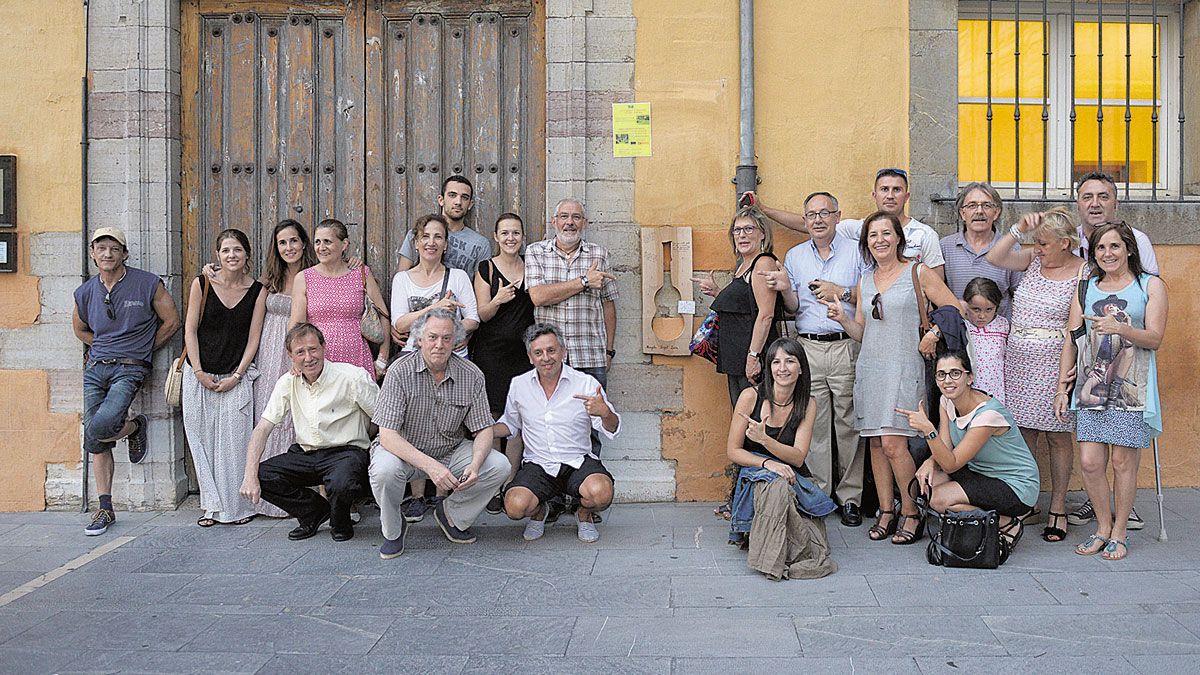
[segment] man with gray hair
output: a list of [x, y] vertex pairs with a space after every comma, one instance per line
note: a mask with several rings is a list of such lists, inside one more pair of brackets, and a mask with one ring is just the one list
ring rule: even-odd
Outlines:
[[619, 432], [620, 420], [596, 379], [564, 363], [567, 348], [554, 325], [536, 322], [526, 330], [523, 338], [533, 370], [513, 378], [507, 397], [504, 415], [494, 428], [496, 434], [505, 437], [520, 433], [524, 441], [523, 461], [504, 495], [504, 510], [512, 520], [529, 519], [523, 537], [529, 541], [539, 539], [544, 533], [550, 500], [568, 494], [579, 500], [577, 534], [581, 541], [592, 544], [600, 538], [591, 515], [608, 507], [613, 499], [613, 477], [605, 468], [594, 451], [589, 436], [594, 430], [612, 438]]
[[419, 350], [395, 361], [387, 371], [372, 420], [379, 428], [379, 435], [371, 447], [370, 483], [381, 512], [381, 525], [385, 540], [379, 550], [380, 558], [389, 559], [402, 555], [407, 524], [400, 510], [408, 480], [424, 476], [451, 493], [434, 507], [435, 520], [448, 541], [467, 545], [477, 540], [470, 528], [491, 497], [495, 495], [511, 469], [507, 458], [492, 449], [492, 418], [485, 391], [483, 374], [473, 363], [453, 353], [454, 345], [465, 339], [464, 330], [456, 312], [440, 308], [426, 312], [413, 324], [412, 331]]
[[588, 224], [583, 205], [578, 199], [568, 198], [557, 203], [552, 221], [555, 231], [555, 238], [529, 244], [525, 258], [525, 277], [530, 297], [535, 307], [535, 321], [557, 325], [568, 347], [570, 364], [575, 368], [595, 377], [603, 386], [607, 386], [607, 372], [615, 353], [614, 344], [616, 320], [615, 302], [618, 292], [608, 252], [597, 244], [583, 240], [583, 235]]

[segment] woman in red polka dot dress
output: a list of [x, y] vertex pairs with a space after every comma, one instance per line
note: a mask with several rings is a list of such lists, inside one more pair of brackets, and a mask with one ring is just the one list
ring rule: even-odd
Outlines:
[[366, 266], [352, 270], [345, 263], [344, 254], [349, 245], [347, 229], [340, 221], [329, 219], [321, 222], [315, 230], [313, 240], [319, 263], [297, 274], [293, 290], [292, 312], [289, 328], [303, 322], [314, 323], [325, 336], [326, 360], [362, 366], [375, 380], [383, 375], [390, 352], [390, 336], [386, 330], [378, 361], [373, 360], [370, 347], [360, 332], [360, 320], [364, 308], [363, 295], [364, 279], [368, 294], [376, 308], [386, 313], [386, 307], [379, 286]]

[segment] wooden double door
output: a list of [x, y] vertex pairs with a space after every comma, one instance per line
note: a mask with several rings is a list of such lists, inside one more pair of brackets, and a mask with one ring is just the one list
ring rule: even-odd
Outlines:
[[182, 69], [184, 273], [189, 279], [212, 255], [215, 234], [231, 226], [250, 234], [255, 261], [263, 262], [275, 223], [290, 217], [309, 228], [325, 218], [338, 218], [349, 225], [353, 254], [364, 257], [385, 289], [398, 264], [400, 243], [414, 218], [437, 209], [436, 199], [445, 176], [465, 174], [474, 185], [474, 208], [468, 223], [489, 236], [497, 215], [509, 210], [525, 216], [533, 236], [540, 232], [544, 209], [545, 155], [544, 0], [414, 2], [398, 0], [185, 0], [182, 4]]

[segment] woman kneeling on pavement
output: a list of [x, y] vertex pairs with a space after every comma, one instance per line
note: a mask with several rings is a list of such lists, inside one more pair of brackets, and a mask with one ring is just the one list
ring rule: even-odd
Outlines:
[[1001, 534], [1012, 547], [1022, 534], [1021, 518], [1030, 512], [1037, 501], [1040, 483], [1038, 466], [1010, 412], [996, 399], [973, 386], [975, 379], [969, 356], [963, 351], [953, 351], [939, 355], [936, 363], [935, 380], [942, 394], [940, 430], [935, 428], [926, 415], [923, 402], [916, 411], [896, 409], [909, 418], [909, 424], [927, 439], [932, 455], [916, 472], [916, 479], [923, 492], [929, 497], [930, 506], [937, 512], [983, 510], [994, 510], [998, 514]]
[[802, 346], [793, 338], [776, 339], [766, 350], [763, 377], [758, 387], [744, 389], [737, 399], [729, 433], [727, 451], [728, 458], [740, 467], [732, 502], [731, 543], [745, 545], [748, 536], [748, 565], [775, 580], [783, 578], [817, 578], [832, 574], [838, 568], [830, 558], [823, 517], [835, 510], [835, 504], [809, 480], [804, 464], [809, 448], [815, 414], [815, 402], [810, 397], [810, 372]]

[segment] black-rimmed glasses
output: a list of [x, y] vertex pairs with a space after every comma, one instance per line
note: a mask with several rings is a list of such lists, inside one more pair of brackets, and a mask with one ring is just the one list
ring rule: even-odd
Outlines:
[[952, 369], [947, 371], [939, 370], [935, 372], [935, 378], [939, 383], [948, 379], [950, 380], [957, 381], [962, 378], [966, 371], [959, 369]]

